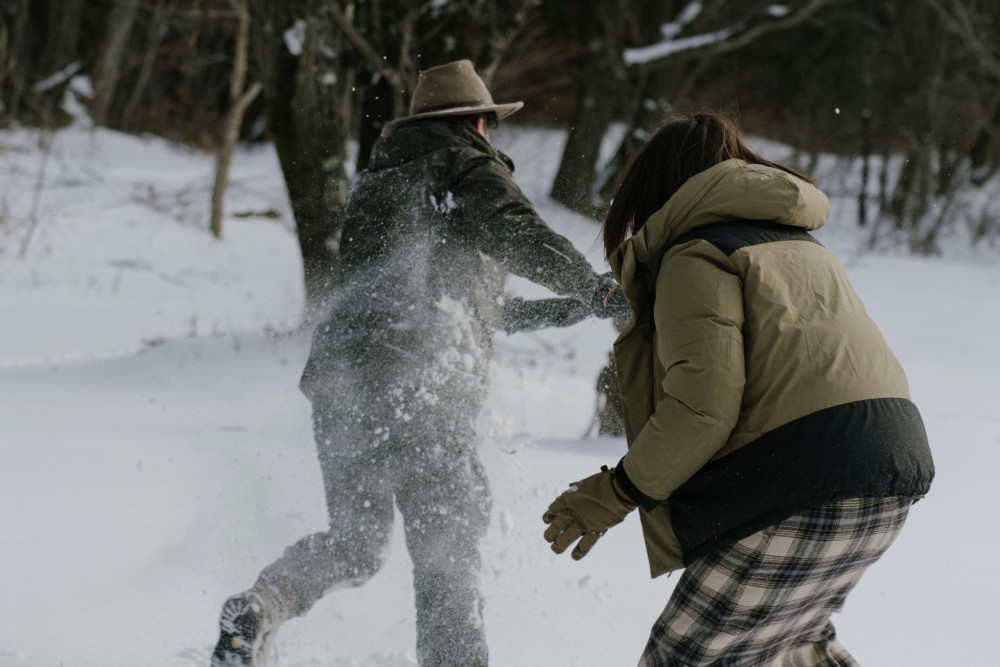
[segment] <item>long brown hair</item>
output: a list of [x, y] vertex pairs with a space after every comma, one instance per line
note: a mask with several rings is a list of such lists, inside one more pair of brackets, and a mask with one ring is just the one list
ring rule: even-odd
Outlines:
[[794, 170], [767, 160], [749, 148], [743, 140], [736, 122], [716, 112], [672, 113], [634, 157], [617, 189], [603, 225], [603, 242], [607, 259], [627, 237], [637, 232], [651, 215], [661, 208], [674, 193], [691, 177], [723, 161], [734, 158], [783, 170], [811, 183], [816, 182], [811, 178]]

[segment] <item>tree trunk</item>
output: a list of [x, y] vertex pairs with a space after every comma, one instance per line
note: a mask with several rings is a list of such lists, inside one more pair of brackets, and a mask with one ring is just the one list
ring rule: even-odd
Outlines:
[[559, 168], [554, 180], [551, 194], [553, 199], [582, 214], [597, 217], [599, 210], [593, 191], [602, 142], [622, 98], [626, 76], [621, 56], [622, 52], [623, 14], [618, 8], [598, 0], [590, 0], [578, 13], [581, 22], [579, 39], [585, 50], [579, 66], [580, 73], [572, 118]]
[[151, 14], [147, 19], [145, 51], [143, 55], [138, 75], [123, 109], [121, 116], [121, 127], [127, 131], [137, 129], [133, 125], [133, 116], [150, 82], [157, 55], [162, 39], [164, 18], [163, 13], [163, 0], [157, 0], [156, 4], [151, 10]]
[[239, 135], [239, 130], [246, 108], [258, 95], [262, 87], [260, 83], [254, 83], [249, 90], [244, 91], [247, 67], [250, 18], [246, 0], [234, 0], [233, 3], [238, 15], [238, 25], [229, 95], [229, 108], [227, 113], [223, 137], [218, 156], [216, 175], [213, 190], [210, 227], [214, 237], [221, 238], [224, 195], [228, 180], [228, 174], [231, 160]]
[[551, 195], [555, 200], [582, 214], [595, 217], [601, 212], [595, 197], [594, 187], [602, 142], [624, 95], [626, 75], [622, 61], [622, 45], [624, 28], [623, 13], [619, 8], [599, 0], [589, 0], [578, 12], [581, 22], [580, 42], [587, 47], [580, 66], [580, 74], [572, 118], [559, 168], [553, 183]]
[[553, 183], [551, 197], [572, 210], [587, 216], [596, 217], [600, 209], [592, 193], [592, 187], [596, 179], [597, 164], [603, 139], [607, 132], [613, 115], [612, 99], [601, 86], [581, 82], [576, 98], [573, 115], [559, 167]]
[[[627, 69], [628, 88], [633, 92], [621, 119], [626, 123], [626, 131], [613, 156], [602, 168], [594, 187], [600, 202], [611, 202], [621, 176], [636, 152], [672, 108], [672, 100], [678, 89], [673, 72], [668, 68], [652, 68], [644, 64], [636, 64]], [[682, 2], [665, 2], [658, 0], [647, 0], [635, 8], [631, 20], [635, 24], [633, 40], [643, 44], [653, 42], [660, 38], [660, 26], [676, 19], [686, 4]]]
[[277, 150], [295, 220], [302, 259], [306, 299], [305, 324], [314, 321], [324, 310], [337, 280], [341, 210], [347, 195], [346, 150], [353, 79], [344, 60], [340, 34], [334, 30], [323, 3], [316, 0], [279, 1], [275, 0], [250, 0], [254, 29], [255, 59], [260, 71], [267, 108], [269, 131]]
[[906, 206], [912, 194], [915, 185], [917, 166], [917, 158], [914, 150], [907, 152], [901, 169], [895, 185], [889, 207], [889, 213], [897, 230], [904, 229], [906, 216]]
[[[722, 28], [729, 33], [726, 39], [710, 39], [702, 46], [679, 49], [664, 55], [656, 55], [647, 48], [626, 50], [625, 55], [631, 66], [635, 89], [641, 91], [641, 96], [635, 102], [635, 114], [613, 159], [605, 168], [601, 178], [601, 198], [607, 201], [612, 197], [621, 174], [637, 150], [679, 99], [686, 95], [698, 73], [711, 58], [736, 51], [774, 31], [794, 28], [828, 4], [832, 0], [809, 0], [793, 12], [778, 14], [765, 7], [747, 8], [740, 3], [709, 3], [653, 1], [640, 3], [636, 0], [637, 7], [633, 9], [640, 44], [661, 46], [664, 39], [663, 29], [669, 25], [684, 31], [703, 11], [709, 22], [722, 23], [712, 28], [700, 26], [701, 33], [685, 34], [686, 38], [711, 37]], [[681, 75], [670, 71], [670, 65], [683, 62], [686, 68]], [[695, 8], [694, 16], [685, 17]], [[672, 35], [669, 39], [676, 39], [680, 35]]]
[[122, 65], [127, 49], [128, 41], [134, 26], [139, 3], [129, 3], [114, 4], [108, 18], [104, 45], [96, 66], [94, 76], [94, 98], [91, 112], [95, 125], [107, 125], [111, 114], [112, 104], [119, 81], [122, 75]]
[[28, 50], [29, 30], [29, 0], [8, 0], [0, 3], [0, 11], [3, 15], [3, 19], [0, 23], [0, 102], [4, 106], [0, 110], [0, 117], [15, 119], [19, 117], [21, 105], [27, 86], [25, 79], [30, 69], [26, 64]]
[[[76, 63], [80, 66], [82, 56], [79, 47], [79, 38], [85, 10], [83, 0], [66, 0], [58, 3], [45, 3], [45, 30], [42, 34], [41, 48], [36, 52], [38, 60], [34, 73], [35, 79], [44, 79], [65, 71]], [[58, 124], [63, 120], [64, 115], [61, 110], [63, 94], [71, 77], [67, 76], [62, 83], [44, 91], [35, 92], [36, 103], [55, 119]]]
[[633, 103], [634, 111], [632, 117], [627, 119], [626, 131], [611, 160], [604, 166], [598, 182], [600, 200], [607, 202], [613, 198], [622, 174], [638, 150], [660, 124], [673, 107], [667, 91], [673, 90], [673, 78], [668, 70], [660, 69], [655, 71], [639, 73], [639, 82], [636, 88], [641, 92]]
[[871, 133], [871, 111], [867, 108], [862, 111], [860, 122], [861, 126], [861, 141], [862, 165], [861, 182], [858, 195], [858, 226], [865, 226], [868, 218], [868, 188], [872, 148]]
[[[378, 139], [385, 124], [401, 113], [396, 104], [398, 98], [390, 81], [369, 63], [361, 62], [358, 79], [357, 93], [361, 106], [361, 113], [356, 116], [356, 123], [352, 130], [357, 139], [357, 151], [356, 170], [361, 171], [367, 166], [373, 146]], [[353, 20], [358, 24], [359, 32], [365, 36], [373, 50], [378, 53], [395, 53], [401, 46], [393, 43], [402, 39], [389, 31], [411, 25], [413, 19], [409, 10], [397, 2], [386, 4], [379, 0], [375, 0], [358, 6]]]

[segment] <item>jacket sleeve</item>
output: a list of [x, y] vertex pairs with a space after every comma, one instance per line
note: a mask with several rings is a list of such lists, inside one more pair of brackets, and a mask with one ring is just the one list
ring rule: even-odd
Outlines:
[[468, 161], [460, 171], [453, 187], [462, 209], [460, 229], [456, 230], [464, 242], [471, 244], [484, 254], [499, 262], [506, 270], [546, 287], [558, 294], [589, 302], [599, 280], [588, 260], [565, 238], [548, 227], [514, 181], [509, 170], [497, 160], [488, 156], [482, 156]]
[[656, 280], [654, 310], [656, 359], [664, 371], [661, 389], [652, 415], [633, 440], [622, 463], [626, 487], [640, 504], [649, 506], [665, 499], [712, 458], [726, 443], [739, 417], [745, 379], [742, 330], [744, 321], [742, 282], [727, 258], [710, 243], [695, 242], [668, 255], [663, 261]]

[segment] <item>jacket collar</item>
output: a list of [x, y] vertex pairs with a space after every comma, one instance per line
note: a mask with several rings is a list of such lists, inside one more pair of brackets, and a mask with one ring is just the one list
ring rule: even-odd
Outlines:
[[373, 171], [395, 167], [423, 157], [435, 151], [463, 147], [483, 153], [502, 161], [513, 173], [514, 165], [510, 158], [497, 149], [472, 127], [463, 124], [432, 119], [430, 120], [412, 121], [399, 126], [387, 135], [379, 138], [372, 149], [372, 157], [368, 169]]

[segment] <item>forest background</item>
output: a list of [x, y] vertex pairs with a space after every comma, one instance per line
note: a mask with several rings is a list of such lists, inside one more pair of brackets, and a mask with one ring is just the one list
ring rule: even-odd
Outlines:
[[[993, 205], [1000, 155], [1000, 28], [996, 4], [985, 0], [792, 0], [788, 2], [685, 0], [0, 0], [0, 127], [29, 126], [56, 132], [81, 108], [94, 125], [130, 133], [157, 135], [218, 154], [210, 230], [222, 237], [222, 200], [235, 142], [274, 142], [283, 171], [302, 255], [308, 314], [323, 302], [323, 283], [336, 267], [340, 209], [353, 173], [363, 166], [385, 122], [404, 114], [418, 70], [459, 58], [471, 58], [499, 101], [524, 100], [527, 106], [511, 121], [567, 130], [567, 137], [550, 196], [573, 210], [600, 220], [621, 170], [640, 143], [670, 109], [711, 108], [738, 116], [747, 134], [779, 140], [793, 148], [792, 165], [809, 173], [821, 153], [838, 155], [857, 178], [858, 224], [869, 226], [871, 245], [886, 244], [922, 254], [937, 253], [942, 236], [964, 236], [970, 244], [993, 243], [1000, 234], [1000, 214]], [[601, 147], [610, 127], [623, 129], [617, 150], [602, 160]]]

